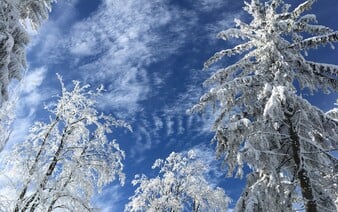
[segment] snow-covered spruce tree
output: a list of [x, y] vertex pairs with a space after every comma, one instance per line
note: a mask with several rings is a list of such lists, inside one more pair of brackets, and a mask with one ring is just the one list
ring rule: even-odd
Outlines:
[[44, 20], [48, 19], [49, 12], [51, 11], [51, 7], [53, 2], [56, 2], [56, 0], [18, 0], [19, 2], [18, 7], [20, 11], [20, 19], [24, 20], [28, 20], [33, 28], [33, 29], [38, 30], [38, 29]]
[[[328, 92], [337, 91], [338, 66], [314, 62], [306, 60], [302, 54], [303, 51], [338, 41], [338, 32], [334, 32], [330, 28], [316, 24], [316, 17], [312, 14], [301, 15], [311, 7], [315, 0], [308, 0], [291, 10], [291, 6], [280, 0], [273, 0], [262, 2], [258, 0], [252, 0], [243, 8], [253, 17], [249, 24], [235, 19], [236, 27], [220, 32], [217, 37], [226, 40], [233, 38], [241, 38], [243, 42], [233, 48], [219, 51], [204, 64], [206, 69], [224, 56], [243, 55], [237, 62], [214, 73], [204, 84], [213, 86], [208, 93], [202, 96], [199, 103], [192, 108], [190, 112], [202, 112], [207, 105], [212, 105], [216, 109], [217, 115], [214, 125], [217, 156], [224, 157], [230, 177], [237, 169], [237, 176], [243, 176], [243, 164], [248, 164], [253, 171], [248, 177], [248, 183], [236, 207], [236, 211], [290, 211], [295, 207], [303, 207], [308, 211], [337, 211], [334, 203], [337, 194], [332, 185], [337, 185], [338, 180], [334, 168], [337, 164], [337, 159], [332, 154], [332, 150], [337, 148], [338, 139], [337, 134], [338, 125], [337, 121], [330, 117], [297, 94], [295, 83], [299, 85], [300, 91], [304, 90]], [[312, 35], [305, 39], [304, 35]]]
[[129, 198], [130, 202], [125, 206], [125, 211], [193, 211], [225, 211], [230, 200], [221, 188], [211, 186], [205, 178], [207, 167], [201, 160], [196, 158], [194, 151], [190, 151], [187, 153], [171, 153], [164, 161], [160, 159], [156, 160], [152, 168], [160, 168], [159, 176], [150, 179], [143, 175], [142, 176], [136, 175], [134, 180], [132, 182], [134, 186], [138, 184], [140, 185], [135, 191], [135, 195]]
[[8, 86], [9, 82], [13, 79], [21, 79], [21, 72], [23, 68], [26, 64], [25, 59], [25, 48], [28, 43], [28, 36], [26, 32], [20, 23], [20, 12], [16, 6], [13, 1], [4, 0], [0, 2], [0, 104], [8, 99]]
[[23, 23], [27, 20], [31, 23], [32, 27], [36, 29], [40, 26], [41, 22], [48, 17], [48, 12], [50, 11], [52, 0], [1, 0], [0, 3], [0, 105], [8, 99], [8, 84], [14, 79], [21, 79], [22, 70], [26, 67], [26, 62], [25, 49], [29, 41], [29, 37], [24, 27]]
[[337, 120], [338, 122], [338, 99], [337, 99], [335, 104], [336, 106], [336, 107], [328, 111], [326, 114], [332, 118]]
[[88, 91], [88, 86], [80, 86], [79, 81], [74, 81], [74, 87], [73, 91], [67, 91], [62, 82], [62, 94], [57, 102], [48, 108], [51, 114], [49, 123], [37, 122], [30, 128], [30, 133], [25, 141], [14, 146], [12, 151], [4, 159], [5, 169], [2, 173], [16, 173], [11, 177], [18, 196], [6, 201], [14, 204], [5, 206], [12, 211], [51, 211], [58, 209], [73, 211], [92, 211], [90, 200], [93, 194], [107, 184], [112, 182], [118, 177], [122, 185], [126, 176], [122, 173], [124, 153], [114, 139], [109, 141], [108, 137], [114, 127], [122, 126], [130, 128], [125, 122], [119, 121], [108, 115], [100, 114], [95, 108], [95, 98], [103, 90], [98, 88], [96, 92]]

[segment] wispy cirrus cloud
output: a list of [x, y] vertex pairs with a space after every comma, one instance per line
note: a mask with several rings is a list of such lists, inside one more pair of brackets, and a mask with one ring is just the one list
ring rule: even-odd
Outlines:
[[[197, 0], [195, 4], [196, 4], [196, 7], [203, 11], [209, 12], [214, 10], [217, 9], [221, 8], [223, 5], [224, 7], [225, 1], [215, 0]], [[231, 2], [230, 0], [229, 2]]]
[[210, 138], [205, 138], [204, 144], [209, 144], [211, 139], [210, 134], [212, 123], [212, 117], [209, 113], [202, 117], [197, 115], [189, 115], [182, 111], [176, 111], [171, 108], [167, 108], [160, 111], [155, 112], [150, 115], [151, 119], [141, 119], [134, 128], [134, 132], [130, 137], [135, 137], [134, 144], [129, 150], [129, 157], [137, 159], [135, 162], [140, 163], [147, 159], [148, 155], [148, 151], [151, 151], [155, 148], [184, 149], [196, 145], [195, 140], [202, 136]]
[[[91, 52], [92, 61], [88, 62], [79, 61], [79, 68], [85, 80], [91, 82], [101, 82], [105, 83], [108, 91], [107, 95], [103, 98], [104, 106], [110, 107], [116, 110], [122, 110], [124, 115], [134, 113], [141, 110], [139, 102], [147, 99], [150, 94], [151, 84], [156, 84], [161, 80], [148, 71], [148, 67], [153, 64], [167, 57], [176, 52], [185, 39], [172, 38], [169, 34], [176, 34], [180, 27], [173, 27], [172, 24], [179, 19], [178, 15], [170, 10], [169, 6], [162, 0], [150, 1], [138, 1], [134, 0], [122, 1], [110, 1], [106, 0], [97, 13], [90, 18], [82, 22], [76, 24], [73, 28], [75, 37], [70, 40], [70, 48], [72, 53], [79, 48], [84, 48], [87, 52]], [[94, 75], [92, 70], [96, 70]], [[152, 79], [157, 81], [151, 82]]]
[[[125, 1], [119, 0], [113, 1], [105, 0], [90, 17], [78, 21], [70, 27], [69, 32], [62, 32], [62, 27], [66, 22], [57, 20], [47, 22], [42, 30], [43, 36], [39, 36], [40, 43], [35, 46], [40, 48], [40, 53], [49, 57], [38, 57], [43, 62], [51, 65], [67, 63], [73, 71], [71, 78], [80, 78], [86, 82], [94, 84], [101, 83], [106, 85], [107, 93], [102, 99], [102, 106], [109, 107], [116, 110], [122, 110], [123, 114], [132, 114], [139, 109], [139, 102], [148, 98], [151, 83], [157, 84], [162, 80], [155, 75], [153, 77], [147, 70], [148, 66], [167, 57], [176, 52], [183, 42], [184, 33], [178, 33], [185, 28], [179, 25], [181, 12], [171, 10], [165, 0], [148, 1], [130, 0]], [[50, 34], [47, 30], [51, 29]]]
[[[60, 2], [56, 5], [65, 10], [61, 15], [43, 25], [41, 32], [34, 41], [30, 51], [36, 52], [40, 62], [51, 65], [66, 65], [71, 71], [65, 70], [61, 73], [73, 79], [80, 79], [92, 84], [104, 84], [107, 91], [100, 101], [103, 109], [109, 108], [119, 115], [132, 117], [135, 113], [141, 111], [140, 101], [147, 100], [150, 95], [156, 95], [156, 88], [163, 86], [163, 82], [168, 75], [172, 74], [172, 70], [149, 71], [149, 66], [181, 52], [180, 48], [186, 43], [204, 37], [206, 33], [211, 35], [213, 41], [215, 33], [211, 25], [202, 26], [200, 12], [210, 12], [214, 9], [222, 8], [230, 3], [217, 0], [199, 0], [192, 3], [193, 9], [185, 9], [174, 4], [167, 0], [156, 0], [151, 2], [144, 0], [103, 0], [96, 10], [87, 18], [79, 20], [69, 26], [68, 22], [76, 19], [76, 5], [80, 3], [76, 0], [66, 3]], [[226, 25], [227, 21], [222, 20], [219, 25]]]
[[121, 201], [125, 201], [125, 193], [123, 192], [123, 188], [119, 184], [115, 184], [108, 187], [105, 187], [102, 192], [99, 193], [93, 200], [95, 203], [96, 208], [103, 212], [111, 212], [120, 211], [122, 207], [121, 205]]
[[51, 95], [44, 92], [40, 91], [40, 87], [45, 79], [48, 70], [44, 67], [40, 67], [32, 70], [29, 73], [28, 72], [21, 83], [17, 85], [17, 90], [19, 97], [16, 107], [16, 118], [13, 124], [13, 130], [11, 134], [8, 147], [14, 143], [21, 141], [22, 142], [27, 134], [29, 129], [31, 126], [35, 118], [37, 110], [43, 108], [43, 101], [47, 99]]

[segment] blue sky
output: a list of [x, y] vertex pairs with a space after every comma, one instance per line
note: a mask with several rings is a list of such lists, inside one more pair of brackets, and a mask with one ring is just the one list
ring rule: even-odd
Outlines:
[[[157, 170], [151, 170], [151, 166], [156, 158], [165, 158], [173, 151], [180, 152], [194, 148], [204, 160], [209, 162], [212, 172], [210, 179], [214, 183], [224, 187], [227, 194], [236, 201], [243, 186], [243, 181], [235, 179], [226, 179], [222, 173], [226, 173], [214, 159], [214, 147], [209, 143], [212, 136], [210, 129], [212, 114], [208, 112], [202, 116], [186, 114], [186, 110], [196, 103], [203, 92], [202, 83], [212, 72], [202, 71], [203, 63], [216, 51], [226, 48], [229, 44], [216, 39], [216, 33], [233, 25], [233, 18], [247, 18], [242, 10], [243, 2], [225, 0], [64, 0], [54, 4], [53, 10], [48, 21], [43, 24], [38, 34], [31, 32], [33, 37], [27, 53], [29, 67], [23, 93], [18, 105], [16, 127], [12, 139], [14, 141], [23, 138], [33, 120], [47, 120], [46, 113], [42, 110], [43, 104], [49, 101], [51, 97], [59, 92], [60, 88], [55, 73], [60, 73], [63, 77], [66, 85], [71, 85], [72, 79], [91, 84], [93, 88], [101, 84], [108, 90], [99, 101], [99, 109], [113, 115], [130, 123], [134, 130], [133, 134], [122, 129], [115, 132], [118, 142], [126, 153], [125, 168], [127, 179], [124, 188], [115, 183], [108, 187], [94, 199], [95, 203], [107, 211], [121, 211], [134, 189], [130, 183], [135, 174], [143, 173], [153, 177]], [[338, 30], [338, 0], [319, 0], [314, 6], [312, 12], [316, 14], [318, 22]], [[338, 51], [326, 47], [316, 51], [309, 51], [309, 59], [321, 62], [338, 64]], [[332, 108], [338, 94], [324, 96], [319, 93], [314, 96], [305, 96], [312, 103], [324, 110]], [[229, 64], [233, 59], [224, 59], [224, 64]], [[301, 0], [293, 1], [300, 4]]]

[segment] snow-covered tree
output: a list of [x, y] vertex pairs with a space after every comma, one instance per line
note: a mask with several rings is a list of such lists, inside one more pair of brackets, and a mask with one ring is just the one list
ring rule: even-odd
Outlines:
[[118, 178], [123, 185], [125, 177], [122, 171], [123, 167], [122, 161], [125, 155], [116, 142], [108, 138], [111, 134], [114, 127], [121, 126], [131, 128], [124, 121], [115, 120], [112, 116], [101, 114], [95, 109], [95, 99], [101, 92], [102, 88], [97, 89], [97, 92], [88, 91], [88, 85], [82, 86], [78, 81], [74, 81], [74, 90], [68, 91], [61, 81], [62, 93], [57, 102], [46, 107], [51, 114], [49, 123], [37, 122], [30, 128], [30, 133], [24, 142], [16, 144], [3, 161], [5, 169], [2, 173], [15, 173], [14, 176], [9, 176], [15, 186], [16, 196], [6, 201], [13, 204], [7, 204], [6, 209], [17, 211], [51, 211], [58, 209], [73, 211], [89, 211], [93, 209], [90, 203], [91, 197], [104, 186]]
[[337, 99], [335, 104], [336, 106], [336, 107], [328, 111], [326, 114], [332, 118], [337, 120], [338, 122], [338, 99]]
[[14, 120], [15, 116], [14, 111], [15, 113], [15, 106], [16, 100], [14, 97], [12, 100], [5, 102], [4, 102], [0, 111], [0, 152], [2, 151], [6, 144], [9, 138], [10, 137], [12, 124]]
[[56, 0], [17, 0], [18, 2], [18, 7], [20, 11], [20, 19], [24, 20], [28, 20], [33, 28], [36, 30], [38, 29], [44, 20], [48, 19], [49, 12], [51, 11], [51, 7], [53, 2], [56, 2]]
[[26, 67], [26, 62], [25, 49], [29, 41], [29, 37], [23, 23], [29, 21], [34, 29], [38, 28], [44, 19], [46, 19], [51, 8], [51, 4], [54, 0], [1, 0], [0, 3], [0, 105], [8, 99], [8, 84], [14, 79], [21, 79], [22, 70]]
[[187, 153], [171, 153], [164, 161], [160, 159], [156, 160], [152, 168], [160, 168], [159, 175], [154, 178], [149, 178], [144, 175], [140, 176], [137, 174], [132, 182], [134, 186], [139, 184], [138, 188], [135, 191], [135, 195], [129, 198], [130, 202], [125, 206], [125, 211], [201, 211], [226, 211], [230, 199], [225, 194], [222, 188], [211, 186], [205, 178], [208, 168], [201, 160], [196, 158], [194, 151], [190, 151]]
[[219, 157], [224, 157], [230, 175], [237, 171], [237, 176], [242, 176], [244, 164], [250, 165], [252, 172], [248, 177], [248, 183], [236, 207], [236, 211], [290, 211], [296, 208], [304, 207], [308, 211], [337, 211], [334, 201], [338, 198], [334, 186], [338, 181], [335, 168], [337, 161], [331, 151], [337, 148], [338, 139], [337, 134], [338, 122], [314, 106], [297, 94], [297, 88], [301, 93], [305, 88], [309, 91], [336, 92], [338, 87], [338, 66], [310, 61], [306, 60], [302, 53], [318, 47], [338, 41], [338, 32], [327, 27], [316, 24], [316, 16], [312, 14], [302, 14], [311, 7], [315, 0], [308, 0], [294, 8], [280, 0], [261, 1], [257, 0], [251, 0], [244, 8], [252, 17], [249, 24], [235, 18], [236, 27], [220, 32], [217, 36], [225, 41], [231, 38], [239, 38], [243, 41], [235, 47], [218, 52], [205, 63], [205, 69], [225, 56], [241, 55], [240, 59], [233, 64], [220, 69], [205, 81], [205, 85], [213, 86], [208, 93], [202, 96], [199, 103], [192, 108], [191, 112], [202, 112], [207, 105], [213, 105], [217, 114], [213, 129], [216, 133], [214, 140], [218, 142], [216, 151]]

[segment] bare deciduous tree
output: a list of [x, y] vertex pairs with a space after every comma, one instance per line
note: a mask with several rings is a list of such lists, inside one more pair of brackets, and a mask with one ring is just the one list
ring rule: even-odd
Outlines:
[[104, 186], [118, 178], [123, 185], [125, 177], [122, 171], [123, 167], [122, 161], [125, 155], [115, 140], [109, 139], [114, 127], [130, 127], [124, 121], [115, 120], [112, 116], [101, 114], [95, 109], [95, 98], [103, 90], [99, 88], [96, 92], [88, 91], [88, 85], [82, 86], [78, 81], [74, 81], [74, 87], [73, 91], [67, 91], [62, 82], [62, 93], [57, 102], [47, 109], [51, 113], [49, 123], [37, 122], [32, 126], [26, 141], [16, 144], [10, 152], [3, 160], [6, 165], [3, 173], [15, 172], [13, 180], [17, 196], [6, 206], [15, 211], [51, 211], [55, 209], [67, 209], [71, 211], [89, 211], [93, 209], [90, 203], [91, 197]]
[[152, 168], [160, 168], [160, 174], [154, 178], [148, 178], [144, 175], [141, 176], [137, 175], [132, 183], [135, 185], [139, 184], [139, 187], [135, 191], [135, 195], [130, 198], [130, 202], [125, 206], [125, 211], [185, 211], [189, 210], [197, 212], [198, 211], [226, 211], [228, 205], [230, 201], [221, 188], [211, 186], [207, 181], [205, 177], [208, 167], [203, 163], [201, 159], [197, 159], [194, 151], [190, 151], [186, 154], [180, 153], [171, 153], [164, 161], [160, 159], [156, 160]]

